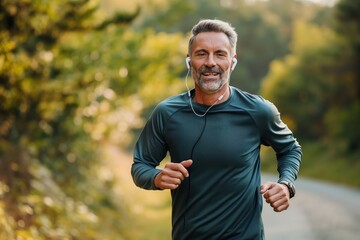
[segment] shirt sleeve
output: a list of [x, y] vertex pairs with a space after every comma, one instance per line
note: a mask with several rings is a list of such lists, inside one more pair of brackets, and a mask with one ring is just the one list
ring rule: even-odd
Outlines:
[[297, 179], [298, 172], [300, 167], [302, 154], [302, 150], [300, 145], [296, 139], [294, 138], [293, 134], [286, 124], [282, 122], [279, 112], [275, 105], [270, 102], [264, 99], [264, 106], [262, 115], [261, 126], [262, 144], [272, 147], [276, 153], [277, 163], [277, 169], [279, 173], [279, 180], [285, 180], [293, 182]]
[[154, 179], [156, 175], [161, 171], [156, 168], [165, 157], [168, 149], [164, 137], [165, 113], [162, 106], [158, 105], [147, 122], [139, 137], [134, 149], [134, 160], [131, 168], [131, 172], [134, 182], [138, 187], [146, 189], [155, 190], [157, 189], [154, 183]]

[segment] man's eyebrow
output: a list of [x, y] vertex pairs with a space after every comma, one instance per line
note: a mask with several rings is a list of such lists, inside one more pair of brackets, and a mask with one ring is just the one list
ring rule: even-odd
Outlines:
[[203, 49], [197, 49], [199, 50], [195, 50], [194, 53], [203, 52], [209, 52], [207, 50]]
[[216, 50], [215, 53], [223, 53], [228, 54], [228, 51], [224, 50], [223, 50], [219, 49], [221, 50]]
[[[215, 53], [223, 53], [227, 54], [230, 53], [226, 50], [220, 49], [218, 50], [216, 50]], [[197, 49], [199, 50], [195, 50], [194, 53], [205, 52], [207, 53], [210, 52], [205, 49]]]

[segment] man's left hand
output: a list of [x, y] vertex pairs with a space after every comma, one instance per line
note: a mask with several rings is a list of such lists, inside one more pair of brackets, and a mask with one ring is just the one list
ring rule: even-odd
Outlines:
[[288, 188], [285, 185], [277, 183], [271, 182], [269, 182], [262, 185], [261, 184], [260, 193], [264, 195], [263, 196], [267, 203], [269, 203], [275, 212], [280, 212], [285, 210], [289, 207], [290, 203], [290, 196]]

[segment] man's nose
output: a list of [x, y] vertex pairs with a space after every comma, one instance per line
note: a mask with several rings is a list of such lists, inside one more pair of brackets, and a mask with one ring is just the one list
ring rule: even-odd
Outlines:
[[216, 65], [216, 62], [214, 56], [210, 54], [207, 59], [205, 63], [206, 66], [208, 67], [212, 67]]

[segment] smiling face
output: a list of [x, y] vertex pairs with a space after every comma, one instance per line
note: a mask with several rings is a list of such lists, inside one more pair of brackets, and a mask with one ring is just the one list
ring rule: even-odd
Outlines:
[[230, 76], [232, 60], [230, 43], [228, 38], [223, 32], [203, 32], [198, 34], [194, 40], [190, 54], [191, 62], [191, 71], [193, 78], [195, 81], [195, 86], [205, 93], [213, 93], [219, 91], [226, 83], [227, 85]]

